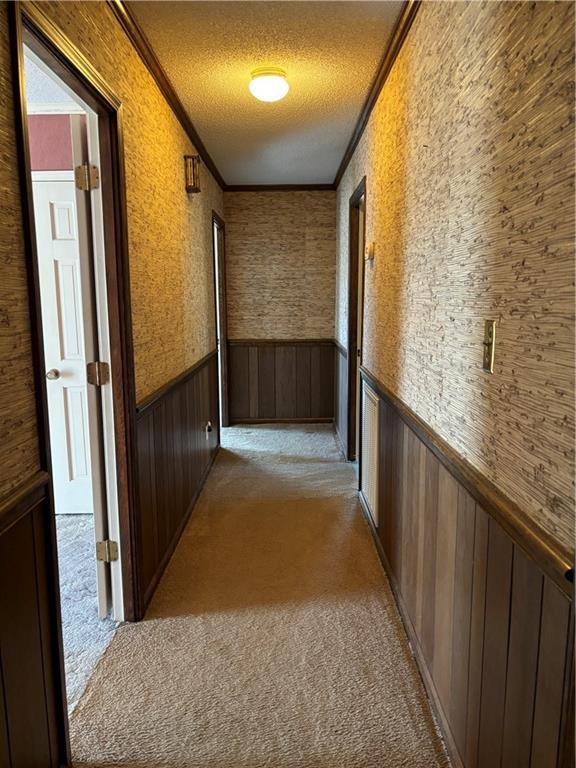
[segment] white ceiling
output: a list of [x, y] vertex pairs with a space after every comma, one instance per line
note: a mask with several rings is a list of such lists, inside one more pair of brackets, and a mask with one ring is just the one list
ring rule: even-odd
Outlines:
[[26, 54], [24, 59], [25, 67], [26, 91], [26, 99], [29, 107], [48, 106], [58, 106], [69, 107], [75, 110], [79, 107], [71, 96], [56, 82], [55, 76], [49, 76], [37, 61], [35, 55], [26, 48]]
[[[203, 142], [227, 184], [311, 184], [332, 183], [380, 63], [403, 3], [389, 0], [323, 2], [299, 0], [273, 2], [256, 0], [151, 2], [147, 1], [130, 2], [130, 9], [137, 18]], [[291, 91], [284, 100], [274, 103], [259, 103], [248, 91], [251, 70], [258, 66], [281, 66], [287, 73]]]

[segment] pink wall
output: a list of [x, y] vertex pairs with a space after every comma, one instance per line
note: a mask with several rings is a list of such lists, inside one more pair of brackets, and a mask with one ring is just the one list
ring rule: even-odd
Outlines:
[[31, 167], [33, 171], [55, 170], [71, 170], [73, 166], [71, 133], [70, 128], [70, 115], [28, 115], [28, 124], [29, 142], [31, 161]]

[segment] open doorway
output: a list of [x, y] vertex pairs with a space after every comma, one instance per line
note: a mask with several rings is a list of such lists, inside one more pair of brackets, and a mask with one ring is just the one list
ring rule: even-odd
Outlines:
[[225, 247], [225, 224], [215, 211], [212, 215], [213, 239], [214, 273], [216, 341], [218, 360], [219, 414], [221, 427], [229, 427], [228, 400], [228, 352], [227, 329], [226, 294]]
[[364, 300], [364, 263], [366, 192], [366, 182], [364, 178], [352, 195], [349, 202], [349, 263], [348, 286], [348, 338], [347, 347], [348, 369], [348, 425], [347, 458], [351, 461], [358, 461], [360, 454], [361, 386], [360, 370], [362, 363], [362, 335]]
[[102, 197], [100, 192], [98, 115], [73, 89], [64, 83], [30, 47], [23, 46], [30, 183], [32, 194], [37, 284], [41, 319], [42, 365], [45, 378], [47, 424], [56, 530], [67, 702], [69, 713], [74, 707], [124, 613], [118, 506], [116, 451], [109, 324]]

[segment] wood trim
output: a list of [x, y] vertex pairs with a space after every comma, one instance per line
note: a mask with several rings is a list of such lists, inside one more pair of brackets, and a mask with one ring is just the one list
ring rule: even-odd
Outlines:
[[360, 367], [361, 375], [386, 403], [394, 409], [403, 421], [420, 439], [452, 475], [478, 503], [568, 596], [572, 596], [572, 584], [574, 576], [573, 555], [538, 526], [519, 506], [509, 499], [465, 459], [457, 453], [415, 413], [365, 368]]
[[[349, 244], [348, 267], [348, 308], [347, 353], [348, 378], [347, 387], [347, 460], [356, 460], [356, 418], [357, 376], [357, 359], [356, 350], [358, 346], [358, 280], [359, 262], [358, 251], [359, 241], [358, 237], [359, 207], [360, 200], [364, 197], [364, 208], [366, 212], [366, 178], [365, 175], [349, 199]], [[366, 230], [366, 216], [364, 216], [364, 241]]]
[[176, 389], [187, 381], [216, 354], [216, 350], [213, 350], [183, 372], [152, 393], [137, 405], [137, 420], [145, 413], [156, 405], [172, 390]]
[[320, 184], [270, 184], [224, 185], [224, 192], [260, 192], [283, 191], [334, 191], [338, 188], [335, 183], [324, 183]]
[[394, 64], [421, 4], [421, 0], [407, 0], [397, 22], [366, 99], [350, 140], [335, 177], [334, 187], [338, 187], [349, 163], [366, 127], [371, 114], [391, 70]]
[[4, 532], [16, 522], [43, 498], [48, 496], [48, 488], [50, 481], [50, 475], [44, 471], [40, 471], [15, 488], [13, 492], [0, 501], [0, 535]]
[[371, 113], [416, 15], [422, 0], [408, 0], [396, 24], [388, 46], [380, 64], [333, 182], [316, 184], [237, 184], [227, 185], [196, 130], [190, 118], [144, 32], [131, 10], [130, 5], [126, 0], [107, 0], [109, 7], [119, 22], [145, 65], [207, 167], [225, 192], [268, 191], [332, 191], [336, 190], [365, 129]]
[[206, 166], [210, 171], [222, 189], [226, 189], [226, 184], [195, 128], [166, 73], [160, 63], [153, 49], [146, 36], [131, 10], [129, 4], [123, 0], [107, 0], [109, 7], [120, 24], [169, 105]]
[[[219, 369], [218, 367], [219, 386], [222, 401], [220, 405], [222, 422], [219, 427], [229, 427], [229, 376], [228, 345], [227, 296], [226, 261], [226, 230], [224, 221], [214, 209], [212, 215], [212, 233], [214, 264], [214, 270], [218, 269], [218, 304], [215, 300], [216, 339]], [[214, 240], [215, 228], [221, 235], [221, 247], [218, 251], [218, 257], [216, 261], [216, 244]], [[220, 338], [218, 338], [218, 324], [220, 328]], [[216, 296], [216, 283], [214, 283], [215, 298]]]
[[13, 28], [12, 43], [14, 47], [15, 94], [18, 122], [18, 144], [26, 243], [27, 262], [30, 273], [31, 312], [34, 325], [35, 362], [35, 377], [39, 416], [42, 465], [50, 474], [51, 468], [42, 335], [42, 328], [29, 151], [27, 141], [27, 125], [22, 46], [24, 41], [99, 114], [99, 123], [105, 245], [109, 319], [113, 368], [116, 372], [113, 383], [118, 496], [121, 532], [125, 618], [131, 621], [138, 612], [136, 543], [134, 471], [134, 436], [135, 396], [128, 254], [122, 119], [122, 105], [114, 92], [84, 56], [52, 22], [37, 3], [18, 3], [13, 6]]
[[108, 83], [99, 72], [83, 54], [53, 22], [43, 9], [43, 3], [36, 0], [29, 0], [25, 2], [17, 2], [18, 13], [30, 23], [41, 36], [60, 61], [67, 67], [72, 64], [95, 94], [100, 101], [104, 100], [110, 108], [116, 111], [122, 107], [122, 101]]
[[333, 339], [228, 339], [229, 346], [276, 346], [280, 345], [293, 346], [331, 346], [335, 343]]

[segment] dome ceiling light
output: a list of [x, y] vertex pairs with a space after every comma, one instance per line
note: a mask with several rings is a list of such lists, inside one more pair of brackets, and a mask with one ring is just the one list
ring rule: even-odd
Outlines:
[[273, 102], [278, 101], [285, 97], [289, 90], [289, 84], [286, 78], [286, 72], [280, 68], [268, 67], [264, 67], [253, 70], [251, 74], [251, 81], [249, 84], [249, 89], [253, 96], [261, 101], [268, 102]]

